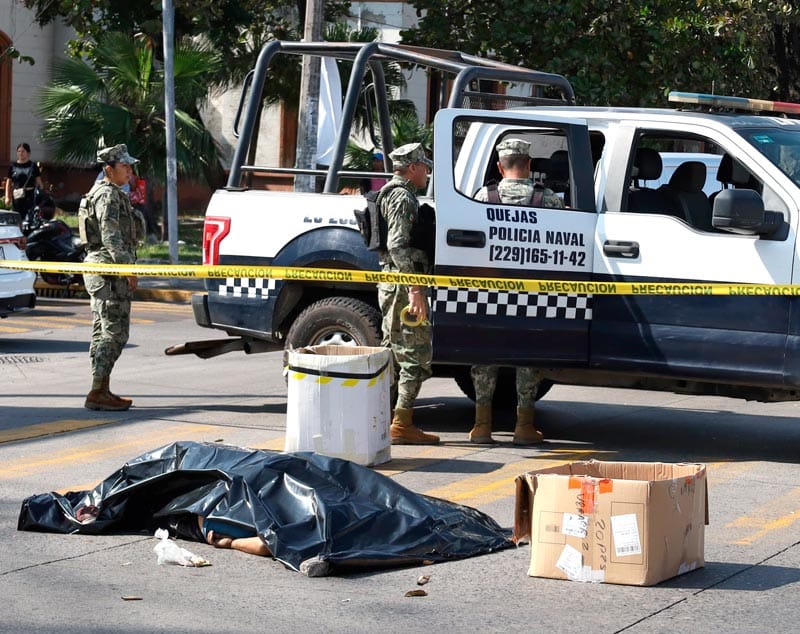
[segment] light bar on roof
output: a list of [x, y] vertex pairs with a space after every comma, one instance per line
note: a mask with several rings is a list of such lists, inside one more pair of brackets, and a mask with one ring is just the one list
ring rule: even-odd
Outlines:
[[668, 98], [669, 102], [695, 104], [712, 107], [737, 109], [758, 112], [776, 112], [800, 115], [800, 104], [747, 98], [741, 97], [714, 95], [698, 93], [680, 92], [669, 92]]

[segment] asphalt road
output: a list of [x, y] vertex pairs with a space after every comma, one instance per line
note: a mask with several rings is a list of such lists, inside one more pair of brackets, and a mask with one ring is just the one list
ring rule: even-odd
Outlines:
[[[477, 447], [465, 442], [473, 408], [450, 380], [434, 379], [425, 384], [416, 415], [422, 427], [443, 436], [439, 447], [392, 447], [392, 461], [377, 468], [409, 488], [476, 507], [509, 528], [513, 523], [514, 477], [528, 470], [586, 458], [640, 461], [701, 461], [709, 465], [709, 524], [706, 529], [706, 567], [650, 588], [528, 578], [529, 548], [525, 546], [475, 558], [436, 565], [324, 578], [306, 578], [274, 561], [184, 541], [183, 545], [212, 561], [213, 566], [198, 569], [156, 565], [155, 540], [146, 535], [70, 536], [16, 531], [20, 502], [33, 493], [89, 489], [132, 457], [175, 440], [211, 441], [282, 450], [287, 399], [279, 352], [249, 356], [235, 353], [204, 361], [193, 357], [166, 357], [162, 351], [171, 344], [220, 336], [196, 327], [187, 304], [135, 302], [131, 340], [113, 375], [112, 389], [134, 399], [134, 408], [124, 413], [91, 412], [81, 407], [89, 384], [87, 350], [90, 327], [87, 302], [77, 300], [41, 300], [37, 311], [0, 321], [0, 533], [5, 539], [0, 555], [0, 632], [294, 632], [367, 631], [742, 632], [795, 631], [800, 575], [800, 491], [798, 403], [767, 404], [660, 393], [556, 386], [538, 406], [539, 423], [550, 442], [536, 449], [511, 446], [511, 412], [500, 415], [497, 446]], [[405, 598], [421, 573], [431, 574], [427, 597]]]

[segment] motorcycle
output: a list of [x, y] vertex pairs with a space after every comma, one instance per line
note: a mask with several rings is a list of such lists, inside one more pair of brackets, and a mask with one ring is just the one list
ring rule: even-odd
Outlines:
[[[71, 228], [61, 220], [54, 217], [55, 211], [55, 203], [51, 197], [45, 194], [37, 196], [37, 204], [31, 209], [23, 220], [22, 230], [27, 239], [26, 254], [30, 261], [67, 262], [81, 263], [85, 257], [85, 247], [78, 237], [73, 235]], [[46, 283], [60, 286], [83, 285], [83, 276], [79, 274], [39, 272], [41, 279]]]

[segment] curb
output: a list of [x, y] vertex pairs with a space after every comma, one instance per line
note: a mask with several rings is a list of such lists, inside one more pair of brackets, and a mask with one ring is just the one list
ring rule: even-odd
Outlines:
[[49, 284], [41, 281], [37, 278], [33, 286], [36, 297], [59, 298], [88, 298], [88, 295], [82, 285], [73, 285], [68, 287]]
[[191, 290], [154, 288], [146, 288], [138, 287], [134, 293], [134, 300], [155, 301], [181, 303], [191, 303], [191, 297], [199, 291]]
[[[192, 290], [165, 288], [158, 288], [138, 287], [134, 294], [134, 300], [145, 301], [154, 301], [180, 303], [191, 303], [192, 295], [203, 291], [197, 290]], [[34, 291], [37, 297], [47, 298], [88, 299], [88, 295], [83, 286], [74, 286], [68, 287], [53, 285], [37, 280], [34, 284]]]

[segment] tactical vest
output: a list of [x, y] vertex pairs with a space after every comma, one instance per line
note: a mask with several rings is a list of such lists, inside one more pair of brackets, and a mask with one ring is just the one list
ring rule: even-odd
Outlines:
[[[534, 189], [528, 204], [535, 207], [540, 207], [544, 196], [544, 187], [538, 183], [533, 184]], [[488, 201], [494, 204], [498, 204], [502, 203], [501, 197], [500, 197], [497, 183], [491, 183], [486, 186]]]
[[[435, 210], [429, 204], [423, 204], [418, 206], [417, 220], [413, 223], [409, 240], [409, 246], [424, 252], [430, 264], [434, 263], [435, 251]], [[380, 212], [380, 206], [385, 195], [394, 189], [403, 185], [395, 184], [393, 186], [383, 188], [378, 197], [376, 203], [381, 218], [384, 224], [385, 220]], [[382, 249], [386, 249], [386, 243], [384, 238]]]
[[81, 241], [89, 248], [99, 248], [101, 245], [101, 234], [99, 224], [94, 212], [94, 201], [96, 193], [100, 191], [101, 187], [101, 183], [96, 183], [92, 188], [81, 200], [78, 215], [79, 232]]
[[[100, 224], [96, 214], [96, 200], [105, 188], [114, 186], [102, 180], [94, 186], [82, 199], [79, 207], [78, 220], [81, 241], [86, 245], [89, 251], [101, 249], [103, 245]], [[123, 232], [123, 237], [134, 258], [136, 246], [144, 237], [144, 220], [140, 212], [132, 207], [129, 202], [126, 206], [123, 198], [123, 204], [127, 213], [120, 213], [120, 227]], [[127, 195], [120, 191], [119, 194], [127, 198]]]

